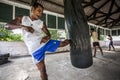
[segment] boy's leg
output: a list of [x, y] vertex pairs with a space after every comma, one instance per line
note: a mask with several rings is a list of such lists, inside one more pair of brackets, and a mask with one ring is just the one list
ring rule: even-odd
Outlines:
[[92, 46], [93, 44], [93, 48], [94, 52], [93, 57], [96, 57], [96, 46], [97, 48], [96, 42], [93, 42]]
[[94, 53], [93, 57], [96, 57], [96, 46], [94, 46]]
[[111, 51], [111, 41], [109, 44], [109, 51]]
[[36, 65], [41, 75], [40, 75], [42, 80], [48, 80], [48, 77], [46, 72], [46, 68], [45, 64], [44, 59], [37, 64]]
[[111, 49], [111, 45], [109, 45], [109, 52]]
[[113, 50], [114, 52], [115, 50], [115, 49], [113, 45], [112, 44]]
[[114, 52], [115, 50], [115, 49], [113, 45], [113, 42], [111, 42], [111, 45], [113, 49]]
[[66, 40], [60, 42], [60, 46], [58, 47], [63, 47], [71, 43], [71, 40], [70, 39], [66, 39]]
[[102, 55], [103, 55], [103, 52], [101, 47], [99, 46], [98, 46]]

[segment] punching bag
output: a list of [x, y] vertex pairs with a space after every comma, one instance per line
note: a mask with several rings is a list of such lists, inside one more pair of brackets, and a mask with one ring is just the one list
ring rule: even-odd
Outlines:
[[70, 47], [70, 56], [72, 65], [78, 68], [87, 68], [91, 66], [93, 64], [92, 53], [90, 41], [89, 27], [87, 22], [87, 18], [86, 17], [83, 9], [81, 5], [81, 1], [83, 0], [64, 0], [64, 12], [65, 18], [67, 25], [69, 36], [72, 41], [72, 43]]

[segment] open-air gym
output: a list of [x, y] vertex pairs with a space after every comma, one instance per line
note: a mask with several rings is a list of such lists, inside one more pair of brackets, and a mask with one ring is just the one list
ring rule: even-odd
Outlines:
[[120, 0], [0, 0], [0, 80], [120, 80], [120, 40]]

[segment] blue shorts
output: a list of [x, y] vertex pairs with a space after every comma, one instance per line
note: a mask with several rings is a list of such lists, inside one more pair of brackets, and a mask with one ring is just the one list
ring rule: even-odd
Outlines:
[[113, 45], [113, 41], [110, 41], [109, 44], [109, 46]]
[[32, 55], [34, 59], [34, 63], [36, 64], [42, 60], [43, 60], [45, 56], [45, 52], [47, 51], [51, 52], [55, 52], [56, 50], [59, 46], [60, 45], [60, 41], [56, 40], [49, 40], [45, 45], [33, 53]]

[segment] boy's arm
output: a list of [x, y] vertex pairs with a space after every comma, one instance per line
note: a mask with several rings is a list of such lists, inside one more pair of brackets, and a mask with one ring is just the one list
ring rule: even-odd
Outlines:
[[22, 24], [21, 23], [22, 17], [17, 17], [17, 18], [11, 21], [6, 24], [5, 28], [10, 30], [20, 28], [24, 27], [20, 25]]
[[47, 28], [46, 24], [44, 22], [42, 30], [43, 30], [43, 31], [46, 35], [47, 36], [43, 37], [40, 43], [44, 42], [42, 43], [44, 43], [48, 41], [51, 37], [49, 30]]
[[90, 37], [92, 37], [93, 31], [90, 30]]
[[46, 24], [44, 22], [42, 30], [43, 30], [43, 31], [46, 35], [47, 37], [51, 38], [51, 35], [48, 29], [47, 28]]
[[32, 27], [28, 26], [21, 25], [22, 17], [17, 17], [17, 18], [11, 21], [6, 24], [5, 28], [9, 30], [20, 28], [24, 28], [24, 30], [25, 30], [32, 33], [34, 32], [34, 29]]

